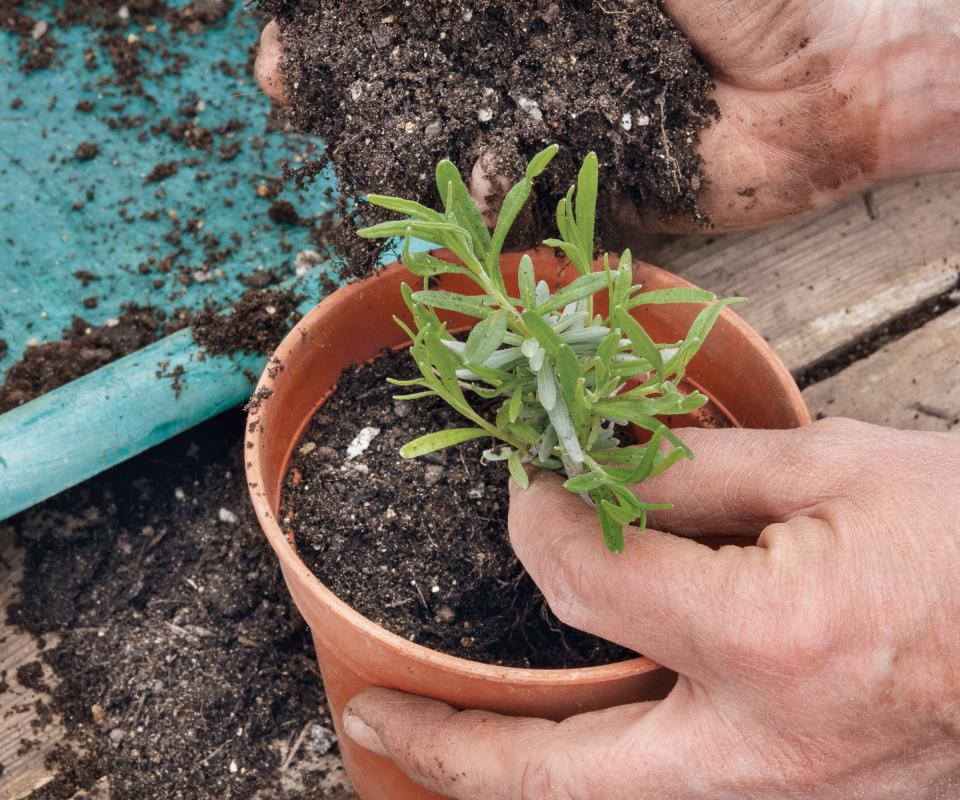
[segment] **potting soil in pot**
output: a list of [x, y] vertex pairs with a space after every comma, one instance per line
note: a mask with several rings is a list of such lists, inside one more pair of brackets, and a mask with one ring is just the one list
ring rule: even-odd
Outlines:
[[386, 383], [386, 377], [413, 378], [417, 370], [407, 352], [387, 351], [370, 364], [345, 371], [335, 392], [318, 412], [294, 452], [285, 484], [283, 506], [284, 527], [293, 531], [298, 551], [309, 568], [336, 594], [369, 619], [410, 640], [436, 650], [485, 663], [538, 668], [561, 668], [603, 664], [634, 657], [630, 651], [562, 625], [550, 612], [538, 590], [515, 557], [507, 538], [508, 480], [504, 465], [482, 466], [480, 457], [490, 440], [477, 440], [414, 460], [403, 460], [398, 451], [404, 443], [430, 431], [464, 425], [458, 414], [435, 397], [412, 402], [393, 401], [397, 388]]
[[[556, 142], [563, 147], [553, 167], [538, 180], [532, 225], [528, 225], [522, 246], [540, 238], [552, 224], [555, 203], [573, 181], [579, 162], [590, 149], [598, 152], [604, 181], [598, 220], [610, 222], [609, 205], [621, 196], [646, 212], [706, 221], [695, 200], [702, 176], [697, 148], [700, 132], [719, 112], [711, 99], [712, 81], [684, 35], [663, 12], [657, 0], [422, 0], [412, 3], [395, 0], [260, 0], [259, 9], [278, 20], [285, 56], [282, 66], [292, 121], [299, 130], [323, 136], [327, 146], [322, 160], [307, 164], [299, 173], [307, 179], [332, 163], [342, 191], [341, 212], [353, 209], [352, 201], [368, 191], [436, 202], [433, 174], [438, 159], [450, 157], [467, 176], [482, 152], [492, 154], [498, 172], [510, 179], [519, 178], [528, 159], [546, 145]], [[347, 224], [339, 232], [338, 248], [346, 255], [344, 274], [361, 276], [370, 270], [380, 246], [354, 238]], [[388, 216], [360, 202], [353, 211], [365, 225]]]

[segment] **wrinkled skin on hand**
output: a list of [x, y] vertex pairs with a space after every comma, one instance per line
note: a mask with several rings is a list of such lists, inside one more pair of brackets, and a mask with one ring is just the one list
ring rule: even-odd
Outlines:
[[[378, 688], [360, 694], [346, 707], [345, 730], [357, 743], [391, 758], [416, 781], [459, 800], [742, 800], [918, 800], [960, 797], [960, 491], [960, 439], [946, 434], [899, 432], [845, 420], [829, 420], [796, 431], [690, 430], [685, 435], [698, 457], [643, 485], [644, 499], [677, 503], [652, 521], [659, 530], [632, 534], [622, 556], [606, 551], [592, 511], [551, 475], [537, 475], [528, 490], [513, 489], [509, 534], [518, 555], [562, 621], [637, 650], [677, 671], [681, 677], [667, 699], [580, 715], [559, 723], [456, 710], [444, 704]], [[759, 536], [756, 546], [713, 549], [689, 537]]]
[[[760, 227], [816, 209], [850, 193], [865, 189], [877, 180], [960, 168], [960, 10], [954, 0], [662, 0], [664, 6], [714, 73], [722, 119], [703, 132], [701, 148], [706, 178], [698, 199], [716, 231]], [[278, 69], [282, 51], [275, 23], [265, 28], [256, 69], [262, 88], [276, 99], [283, 102], [283, 81]], [[643, 229], [692, 230], [689, 219], [662, 220], [624, 208], [624, 224]], [[482, 201], [498, 179], [484, 174], [482, 167], [474, 172], [473, 194]]]

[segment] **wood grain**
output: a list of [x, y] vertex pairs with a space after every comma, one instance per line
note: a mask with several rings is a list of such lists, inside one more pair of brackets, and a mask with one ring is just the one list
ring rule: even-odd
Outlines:
[[[40, 653], [37, 642], [32, 635], [6, 623], [6, 608], [17, 600], [22, 569], [22, 553], [13, 547], [11, 532], [0, 524], [0, 608], [4, 621], [0, 628], [0, 678], [8, 684], [8, 690], [0, 694], [0, 764], [5, 765], [0, 780], [0, 798], [19, 799], [53, 778], [42, 763], [52, 747], [63, 738], [64, 732], [58, 719], [37, 730], [34, 725], [38, 718], [35, 708], [37, 701], [49, 702], [49, 697], [20, 685], [16, 677], [17, 668], [38, 659]], [[49, 668], [44, 665], [44, 678], [48, 684], [54, 684], [55, 680]], [[47, 637], [47, 645], [55, 643], [55, 637]]]
[[874, 190], [869, 204], [859, 195], [825, 211], [766, 230], [727, 236], [689, 237], [637, 243], [637, 256], [678, 273], [697, 284], [720, 294], [743, 294], [752, 300], [736, 309], [772, 343], [795, 374], [892, 318], [956, 286], [960, 272], [960, 173], [890, 183]]
[[809, 387], [804, 393], [812, 413], [827, 416], [845, 416], [896, 428], [951, 432], [960, 435], [960, 307], [939, 317], [827, 380]]

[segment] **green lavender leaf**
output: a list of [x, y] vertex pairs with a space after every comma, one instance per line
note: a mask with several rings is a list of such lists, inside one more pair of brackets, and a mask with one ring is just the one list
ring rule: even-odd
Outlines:
[[628, 311], [621, 309], [617, 314], [617, 320], [620, 326], [631, 342], [636, 353], [646, 359], [651, 365], [661, 380], [666, 377], [664, 363], [659, 350], [644, 328], [632, 317]]
[[549, 146], [534, 156], [531, 160], [526, 170], [526, 178], [532, 181], [544, 172], [560, 149], [558, 145], [554, 144]]
[[524, 469], [520, 455], [517, 451], [513, 451], [508, 460], [509, 471], [515, 483], [522, 489], [527, 489], [529, 486], [529, 477]]
[[375, 194], [369, 194], [366, 200], [376, 206], [400, 213], [421, 221], [436, 222], [444, 222], [443, 215], [415, 201]]
[[[585, 158], [579, 173], [576, 196], [576, 207], [575, 212], [579, 246], [584, 255], [592, 262], [594, 239], [596, 209], [598, 190], [598, 160], [595, 152], [590, 152]], [[586, 263], [581, 271], [585, 273], [591, 268]]]
[[468, 441], [490, 435], [487, 431], [481, 428], [455, 428], [435, 432], [419, 437], [403, 446], [400, 450], [400, 455], [406, 459], [416, 458], [429, 453]]
[[560, 289], [545, 303], [536, 307], [535, 313], [541, 315], [561, 308], [582, 299], [592, 296], [607, 286], [607, 276], [602, 272], [594, 272], [578, 277], [566, 286]]
[[452, 199], [445, 210], [455, 214], [463, 226], [470, 232], [477, 255], [483, 261], [487, 260], [491, 244], [491, 236], [483, 217], [464, 182], [458, 169], [451, 161], [444, 159], [436, 167], [436, 184], [441, 197], [445, 197], [449, 195]]
[[521, 259], [518, 272], [518, 281], [522, 305], [525, 310], [532, 310], [536, 305], [536, 284], [533, 263], [529, 255], [525, 254]]
[[476, 324], [469, 334], [463, 353], [464, 361], [469, 364], [483, 365], [492, 354], [499, 349], [502, 344], [507, 325], [507, 311], [502, 309]]
[[717, 300], [716, 295], [709, 291], [692, 288], [673, 288], [675, 289], [654, 290], [645, 292], [641, 291], [630, 298], [626, 305], [630, 309], [644, 305], [681, 304], [697, 304], [712, 303]]
[[494, 314], [494, 309], [484, 303], [476, 297], [461, 295], [452, 292], [439, 290], [423, 290], [413, 293], [412, 297], [416, 303], [432, 307], [461, 313], [478, 318], [485, 318]]

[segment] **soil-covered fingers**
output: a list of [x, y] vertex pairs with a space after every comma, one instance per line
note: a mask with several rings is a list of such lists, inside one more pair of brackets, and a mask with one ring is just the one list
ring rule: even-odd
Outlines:
[[[659, 703], [636, 704], [577, 716], [560, 723], [540, 719], [508, 717], [480, 711], [460, 711], [440, 702], [384, 689], [369, 689], [352, 698], [344, 713], [344, 730], [358, 745], [389, 758], [414, 780], [432, 790], [458, 800], [504, 800], [573, 797], [583, 800], [615, 800], [628, 787], [611, 775], [611, 765], [618, 765], [621, 772], [637, 761], [640, 739], [645, 738], [643, 720]], [[644, 793], [642, 786], [630, 786], [631, 798], [663, 796]], [[663, 780], [651, 781], [659, 792]]]
[[653, 530], [626, 529], [625, 552], [612, 554], [604, 544], [595, 510], [578, 496], [563, 488], [562, 479], [551, 473], [537, 473], [524, 491], [512, 485], [508, 527], [514, 550], [558, 618], [566, 624], [628, 647], [694, 679], [712, 674], [711, 665], [722, 647], [724, 631], [752, 612], [767, 591], [759, 550], [730, 547], [717, 551], [694, 541]]
[[262, 90], [278, 103], [286, 103], [286, 98], [280, 64], [283, 52], [279, 36], [279, 28], [276, 22], [272, 20], [263, 30], [255, 66], [256, 77]]

